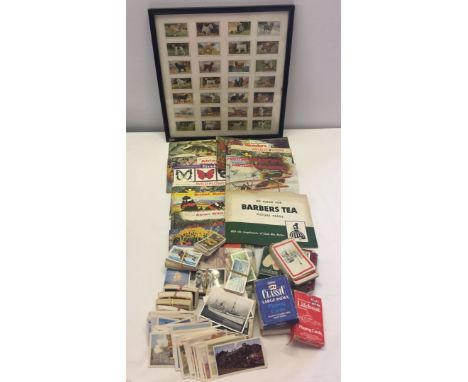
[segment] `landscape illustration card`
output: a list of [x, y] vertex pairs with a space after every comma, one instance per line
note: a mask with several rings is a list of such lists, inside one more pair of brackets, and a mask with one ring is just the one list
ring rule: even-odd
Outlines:
[[174, 360], [173, 356], [172, 349], [171, 337], [168, 331], [158, 331], [150, 334], [150, 345], [149, 343], [150, 350], [150, 354], [149, 367], [170, 367], [174, 366]]
[[210, 235], [214, 231], [224, 236], [225, 230], [224, 224], [221, 220], [217, 223], [209, 226], [202, 226], [195, 224], [185, 227], [176, 227], [171, 229], [169, 233], [169, 246], [175, 245], [188, 246], [194, 246], [196, 242], [197, 242]]
[[195, 222], [201, 225], [206, 226], [224, 221], [224, 192], [187, 192], [183, 193], [171, 193], [171, 207], [170, 211], [171, 217], [171, 227], [187, 226]]
[[264, 327], [275, 326], [282, 324], [292, 324], [298, 322], [298, 317], [292, 292], [288, 279], [283, 275], [259, 280], [258, 279], [255, 283], [256, 292], [260, 314]]
[[261, 340], [258, 338], [246, 339], [225, 344], [217, 345], [213, 347], [218, 375], [230, 374], [253, 369], [266, 367]]
[[185, 286], [189, 284], [190, 276], [190, 271], [186, 270], [180, 270], [166, 269], [164, 285], [167, 286]]
[[282, 192], [286, 191], [293, 192], [298, 192], [298, 181], [295, 166], [290, 157], [278, 156], [266, 157], [227, 156], [226, 186], [226, 190], [246, 189], [251, 190], [268, 190]]
[[225, 191], [225, 235], [228, 243], [241, 243], [263, 245], [274, 243], [293, 237], [301, 247], [314, 248], [318, 247], [316, 236], [308, 201], [307, 196], [290, 192], [276, 193], [265, 191]]

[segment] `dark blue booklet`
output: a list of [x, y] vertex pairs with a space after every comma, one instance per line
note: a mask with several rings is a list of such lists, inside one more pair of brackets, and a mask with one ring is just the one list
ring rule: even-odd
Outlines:
[[285, 324], [291, 325], [298, 322], [298, 317], [294, 299], [290, 284], [286, 276], [281, 275], [258, 280], [255, 283], [255, 287], [258, 303], [259, 310], [264, 329], [277, 327], [278, 325]]

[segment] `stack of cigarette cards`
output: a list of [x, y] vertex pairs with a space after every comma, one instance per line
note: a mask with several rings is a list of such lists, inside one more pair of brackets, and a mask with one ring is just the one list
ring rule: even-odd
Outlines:
[[237, 259], [235, 258], [232, 263], [232, 267], [226, 283], [224, 289], [237, 294], [243, 295], [245, 291], [245, 287], [248, 280], [249, 273], [250, 267], [250, 261]]
[[172, 246], [167, 257], [165, 262], [165, 266], [170, 269], [192, 270], [196, 270], [203, 254], [199, 252], [190, 247]]
[[224, 236], [221, 235], [214, 231], [212, 231], [208, 236], [194, 244], [194, 249], [199, 252], [200, 252], [205, 256], [209, 256], [212, 254], [220, 247], [224, 244], [226, 240]]

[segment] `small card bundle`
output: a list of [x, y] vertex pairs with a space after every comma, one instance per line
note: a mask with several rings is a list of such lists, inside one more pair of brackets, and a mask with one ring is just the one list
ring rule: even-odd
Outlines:
[[[298, 323], [298, 318], [293, 296], [288, 279], [283, 275], [257, 280], [255, 286], [260, 316], [260, 323], [262, 334], [275, 334], [284, 333], [293, 324]], [[273, 332], [268, 333], [269, 329]]]
[[243, 295], [245, 291], [245, 287], [248, 280], [250, 269], [250, 260], [243, 260], [235, 258], [232, 262], [232, 267], [225, 286], [224, 289], [237, 294]]
[[166, 259], [165, 264], [166, 267], [171, 269], [196, 270], [200, 261], [202, 254], [196, 251], [192, 247], [172, 246]]
[[294, 291], [294, 295], [299, 319], [299, 322], [292, 327], [291, 332], [291, 341], [297, 341], [318, 348], [323, 347], [325, 342], [324, 339], [323, 316], [322, 311], [322, 302], [319, 297], [310, 295], [299, 291]]
[[247, 282], [255, 281], [257, 278], [255, 272], [255, 266], [256, 262], [255, 259], [254, 250], [249, 248], [245, 248], [240, 250], [236, 251], [230, 253], [229, 256], [231, 267], [234, 262], [234, 260], [241, 260], [248, 261], [250, 264], [249, 272], [248, 275]]
[[208, 236], [194, 244], [194, 249], [199, 252], [200, 252], [205, 256], [209, 256], [212, 254], [220, 247], [225, 243], [226, 239], [225, 237], [221, 235], [214, 231], [212, 231]]
[[191, 311], [196, 308], [195, 301], [198, 303], [198, 297], [195, 299], [194, 292], [184, 291], [164, 291], [159, 293], [156, 302], [156, 309], [165, 309], [169, 310], [180, 309]]
[[301, 285], [318, 277], [318, 273], [315, 266], [294, 239], [288, 239], [275, 244], [270, 245], [270, 254], [277, 265], [288, 278], [296, 285]]

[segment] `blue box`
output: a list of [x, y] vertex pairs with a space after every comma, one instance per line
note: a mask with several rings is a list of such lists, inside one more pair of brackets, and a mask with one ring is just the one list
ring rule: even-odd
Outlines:
[[255, 283], [255, 289], [257, 297], [259, 310], [264, 329], [274, 328], [275, 327], [282, 324], [287, 324], [291, 325], [298, 322], [298, 317], [294, 299], [290, 284], [286, 276], [281, 275], [273, 277], [257, 280]]

